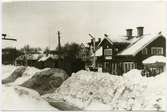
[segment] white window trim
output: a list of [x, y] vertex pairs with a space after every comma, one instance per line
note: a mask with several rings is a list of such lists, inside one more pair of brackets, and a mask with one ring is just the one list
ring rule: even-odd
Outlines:
[[153, 53], [153, 50], [157, 49], [155, 50], [161, 50], [162, 52], [159, 54], [156, 55], [158, 55], [163, 54], [163, 47], [152, 47], [151, 50], [151, 54], [156, 54], [155, 53]]

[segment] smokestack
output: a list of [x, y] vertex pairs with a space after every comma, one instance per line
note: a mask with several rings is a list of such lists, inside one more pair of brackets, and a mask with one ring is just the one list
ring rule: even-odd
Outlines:
[[128, 38], [129, 39], [133, 38], [132, 37], [132, 33], [133, 29], [126, 29], [126, 31], [127, 35], [126, 35]]
[[139, 37], [143, 35], [143, 31], [144, 27], [137, 27], [137, 36]]

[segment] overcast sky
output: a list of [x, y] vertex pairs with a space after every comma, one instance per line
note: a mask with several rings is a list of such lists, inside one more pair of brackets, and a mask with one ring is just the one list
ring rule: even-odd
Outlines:
[[3, 3], [2, 9], [2, 13], [3, 27], [2, 25], [3, 32], [8, 34], [10, 38], [18, 38], [17, 49], [27, 44], [28, 44], [34, 47], [40, 47], [44, 48], [48, 46], [53, 49], [57, 47], [57, 31], [60, 30], [62, 39], [61, 37], [62, 44], [69, 42], [85, 43], [89, 41], [90, 38], [88, 34], [90, 33], [97, 38], [103, 38], [103, 34], [106, 33], [110, 35], [114, 38], [118, 38], [126, 34], [125, 29], [130, 28], [134, 28], [134, 35], [137, 26], [144, 26], [144, 33], [157, 33], [161, 31], [166, 34], [165, 30], [167, 25], [166, 8], [167, 4], [164, 2], [129, 2], [128, 1], [124, 2], [118, 1], [120, 2], [101, 2], [56, 2], [29, 2], [7, 2]]

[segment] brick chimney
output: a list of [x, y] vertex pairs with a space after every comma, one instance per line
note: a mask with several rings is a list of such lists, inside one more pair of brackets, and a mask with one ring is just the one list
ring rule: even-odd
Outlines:
[[126, 29], [126, 34], [127, 32], [126, 36], [128, 37], [128, 40], [132, 38], [132, 33], [133, 29]]
[[142, 36], [144, 31], [143, 32], [144, 27], [137, 27], [137, 35], [138, 37]]

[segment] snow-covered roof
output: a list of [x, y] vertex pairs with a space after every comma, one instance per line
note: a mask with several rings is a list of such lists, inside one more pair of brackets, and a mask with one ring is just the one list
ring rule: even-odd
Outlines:
[[2, 40], [2, 49], [9, 48], [16, 48], [17, 44], [17, 42], [16, 41], [8, 40]]
[[25, 57], [27, 60], [38, 60], [41, 56], [41, 54], [28, 54], [26, 55], [22, 55], [18, 57], [17, 56], [17, 60], [24, 60]]
[[100, 47], [102, 42], [106, 39], [110, 44], [114, 44], [113, 43], [108, 37], [104, 37], [102, 41], [98, 44], [97, 48], [99, 48]]
[[49, 57], [49, 56], [45, 56], [41, 57], [38, 61], [45, 61], [50, 58]]
[[117, 55], [135, 55], [145, 47], [153, 41], [159, 37], [163, 35], [160, 34], [156, 35], [158, 34], [154, 35], [143, 35], [142, 37], [138, 37], [139, 39], [134, 42], [131, 43], [133, 44], [131, 44], [124, 50]]
[[162, 56], [159, 56], [155, 55], [156, 56], [152, 56], [144, 60], [143, 59], [143, 64], [151, 64], [159, 62], [164, 63], [166, 63], [166, 57]]
[[106, 39], [110, 44], [117, 43], [131, 43], [129, 44], [133, 43], [139, 39], [140, 38], [137, 38], [135, 37], [129, 40], [126, 39], [128, 38], [122, 37], [104, 37], [102, 41], [98, 44], [98, 49], [100, 47], [102, 42]]
[[125, 39], [127, 38], [119, 37], [111, 37], [113, 38], [109, 38], [112, 42], [117, 43], [129, 43], [129, 40]]
[[82, 48], [89, 47], [88, 44], [84, 43], [81, 43], [80, 47]]
[[56, 55], [47, 55], [49, 56], [44, 56], [39, 59], [38, 61], [45, 61], [49, 59], [49, 58], [54, 59], [58, 59], [58, 56]]

